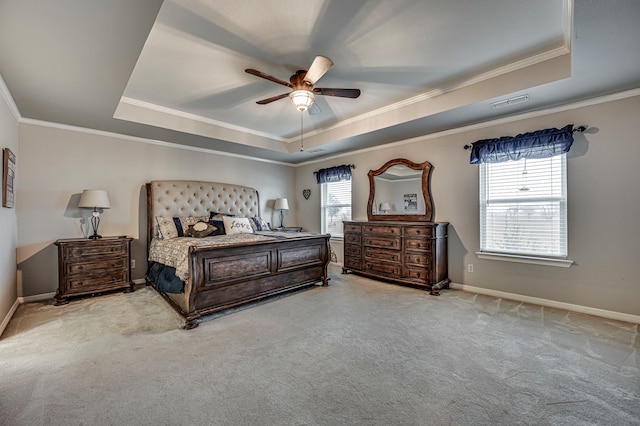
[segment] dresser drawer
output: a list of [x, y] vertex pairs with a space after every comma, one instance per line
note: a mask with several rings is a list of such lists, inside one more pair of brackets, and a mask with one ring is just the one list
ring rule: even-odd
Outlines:
[[111, 242], [109, 243], [89, 244], [85, 245], [67, 246], [63, 247], [63, 256], [65, 260], [73, 260], [95, 258], [102, 258], [105, 256], [123, 256], [127, 254], [127, 246], [121, 242]]
[[357, 270], [361, 270], [362, 264], [361, 257], [359, 256], [351, 256], [345, 255], [344, 258], [344, 267], [347, 268], [352, 268]]
[[404, 246], [405, 250], [425, 252], [431, 251], [431, 240], [423, 238], [406, 238], [404, 241]]
[[400, 243], [401, 240], [400, 237], [376, 237], [366, 236], [364, 244], [365, 246], [374, 247], [393, 249], [399, 250], [401, 246]]
[[401, 266], [398, 264], [387, 263], [381, 262], [377, 262], [365, 261], [365, 271], [371, 272], [379, 274], [389, 275], [391, 277], [400, 276], [401, 272]]
[[412, 267], [406, 267], [405, 270], [405, 278], [409, 280], [413, 281], [417, 283], [430, 283], [431, 270], [426, 268]]
[[344, 249], [344, 255], [347, 256], [347, 255], [352, 256], [360, 256], [362, 252], [361, 246], [360, 245], [350, 244], [345, 244]]
[[344, 232], [345, 234], [350, 232], [355, 233], [360, 233], [362, 232], [362, 228], [361, 225], [357, 224], [345, 224], [344, 227]]
[[365, 261], [368, 262], [384, 261], [393, 262], [400, 262], [401, 258], [400, 251], [366, 248], [365, 251]]
[[108, 259], [91, 262], [64, 262], [64, 270], [66, 275], [83, 274], [89, 273], [96, 274], [96, 273], [101, 274], [110, 273], [111, 270], [116, 269], [126, 269], [127, 263], [127, 257], [119, 257], [121, 258]]
[[361, 243], [361, 234], [347, 233], [344, 235], [344, 239], [345, 245], [349, 244], [360, 245]]
[[398, 226], [374, 225], [364, 225], [364, 232], [368, 234], [377, 234], [395, 236], [400, 236], [402, 227]]
[[433, 227], [422, 227], [412, 226], [409, 226], [405, 227], [405, 236], [411, 237], [414, 236], [420, 237], [418, 236], [427, 237], [432, 237], [433, 235]]
[[427, 266], [431, 265], [431, 255], [427, 253], [423, 254], [415, 253], [407, 253], [404, 258], [404, 262], [408, 265], [420, 265]]

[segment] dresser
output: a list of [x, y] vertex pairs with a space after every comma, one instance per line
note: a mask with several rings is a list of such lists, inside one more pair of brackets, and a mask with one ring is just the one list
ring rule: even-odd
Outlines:
[[439, 290], [449, 286], [447, 251], [447, 233], [448, 223], [389, 221], [344, 221], [344, 262], [343, 273], [351, 272], [396, 283], [425, 287], [434, 295], [438, 295]]
[[71, 297], [122, 289], [129, 291], [133, 291], [133, 284], [131, 280], [131, 252], [130, 247], [132, 238], [124, 236], [108, 237], [94, 240], [88, 239], [59, 239], [54, 243], [58, 248], [59, 287], [56, 296], [56, 306], [68, 303]]

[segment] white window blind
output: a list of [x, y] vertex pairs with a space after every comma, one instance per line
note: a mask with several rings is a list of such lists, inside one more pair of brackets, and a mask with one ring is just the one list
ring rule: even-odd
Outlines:
[[343, 237], [343, 221], [347, 220], [351, 220], [351, 197], [352, 187], [351, 180], [342, 180], [344, 181], [325, 183], [321, 184], [321, 229], [323, 233], [329, 233], [333, 237]]
[[567, 258], [567, 208], [566, 185], [566, 154], [543, 159], [527, 159], [497, 163], [484, 163], [480, 165], [480, 238], [481, 251], [487, 252], [540, 257]]

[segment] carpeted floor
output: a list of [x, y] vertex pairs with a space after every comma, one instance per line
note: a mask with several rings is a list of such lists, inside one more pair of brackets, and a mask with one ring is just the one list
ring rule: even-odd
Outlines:
[[332, 266], [330, 287], [317, 287], [205, 322], [192, 331], [181, 330], [182, 320], [151, 288], [73, 301], [58, 308], [47, 302], [21, 305], [0, 340], [0, 425], [517, 425], [640, 425], [640, 342], [637, 325], [456, 291], [445, 291], [437, 298], [423, 291], [341, 274]]

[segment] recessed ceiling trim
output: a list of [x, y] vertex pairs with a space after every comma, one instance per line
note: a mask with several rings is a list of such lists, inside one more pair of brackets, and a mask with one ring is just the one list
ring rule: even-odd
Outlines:
[[256, 131], [252, 129], [247, 128], [216, 120], [174, 109], [151, 103], [128, 97], [123, 96], [120, 102], [146, 109], [185, 118], [190, 120], [197, 121], [210, 125], [250, 134], [283, 142], [287, 141], [287, 139], [263, 132]]
[[279, 140], [221, 126], [209, 123], [203, 120], [191, 119], [188, 113], [173, 114], [174, 110], [162, 107], [155, 109], [150, 109], [136, 103], [120, 102], [113, 116], [115, 118], [178, 131], [231, 142], [278, 152], [289, 152], [286, 144]]
[[399, 146], [448, 136], [477, 130], [489, 127], [496, 126], [513, 122], [555, 114], [562, 112], [624, 99], [637, 96], [640, 96], [640, 88], [630, 90], [574, 102], [551, 108], [529, 112], [487, 121], [430, 134], [419, 136], [390, 143], [334, 155], [316, 160], [312, 160], [296, 164], [295, 167], [301, 167], [313, 164], [320, 163], [336, 159], [384, 149], [389, 149]]
[[[346, 119], [332, 126], [321, 129], [310, 131], [305, 133], [306, 137], [310, 137], [321, 134], [330, 130], [352, 125], [361, 121], [373, 119], [373, 118], [396, 111], [401, 108], [410, 107], [416, 104], [430, 100], [439, 96], [453, 92], [523, 69], [527, 68], [570, 53], [566, 46], [561, 46], [489, 71], [451, 84], [445, 88], [434, 89], [424, 93], [351, 118]], [[289, 143], [299, 141], [299, 138], [292, 138], [285, 141]]]
[[403, 106], [369, 118], [367, 123], [359, 120], [360, 124], [347, 127], [343, 125], [334, 126], [314, 135], [310, 132], [305, 134], [305, 145], [311, 148], [362, 134], [364, 129], [369, 132], [386, 128], [391, 126], [443, 112], [448, 111], [471, 104], [529, 89], [533, 87], [571, 77], [571, 55], [562, 55], [549, 60], [471, 85], [441, 95], [430, 99], [423, 99], [421, 102]]

